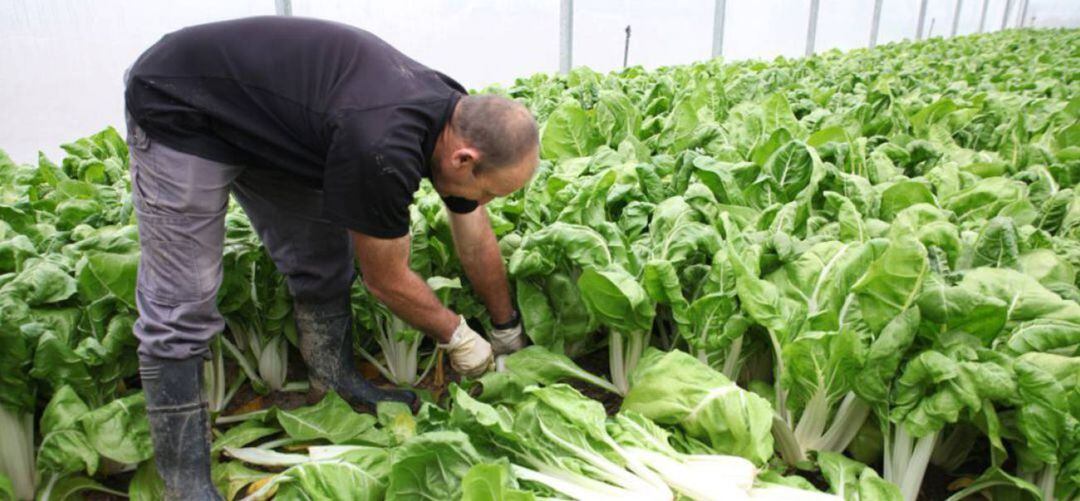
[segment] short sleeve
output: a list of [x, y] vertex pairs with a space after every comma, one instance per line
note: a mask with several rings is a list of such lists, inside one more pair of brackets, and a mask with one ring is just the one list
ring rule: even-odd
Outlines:
[[447, 208], [452, 212], [460, 214], [467, 214], [472, 212], [480, 205], [475, 201], [464, 198], [453, 196], [442, 197], [442, 199]]
[[323, 181], [324, 200], [323, 213], [326, 218], [351, 230], [378, 238], [397, 238], [409, 234], [410, 213], [409, 208], [421, 179], [422, 153], [413, 149], [400, 147], [382, 138], [368, 142], [360, 133], [350, 133], [347, 126], [336, 131], [327, 158]]

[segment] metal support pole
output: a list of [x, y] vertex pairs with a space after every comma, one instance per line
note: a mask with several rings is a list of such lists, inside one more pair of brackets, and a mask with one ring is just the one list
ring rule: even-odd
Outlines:
[[1027, 0], [1023, 0], [1023, 1], [1020, 13], [1019, 27], [1023, 28], [1026, 24], [1028, 7], [1030, 2]]
[[979, 26], [978, 33], [983, 33], [985, 29], [985, 24], [988, 8], [989, 0], [983, 0], [983, 5], [980, 16], [980, 21]]
[[625, 29], [625, 43], [624, 47], [623, 68], [627, 68], [628, 58], [629, 45], [631, 33], [631, 28], [628, 24]]
[[806, 40], [805, 55], [810, 56], [814, 54], [819, 7], [819, 0], [811, 0], [811, 1]]
[[923, 40], [925, 18], [928, 0], [921, 0], [917, 23], [916, 40]]
[[292, 0], [275, 0], [275, 10], [277, 15], [284, 16], [292, 16]]
[[721, 57], [723, 54], [723, 47], [726, 9], [726, 0], [715, 0], [712, 51], [712, 58]]
[[572, 66], [573, 19], [573, 0], [560, 0], [559, 57], [559, 63], [560, 73], [565, 74], [569, 73]]
[[1013, 0], [1007, 0], [1006, 5], [1004, 10], [1000, 27], [1000, 30], [1004, 30], [1006, 29], [1009, 16], [1013, 4]]
[[874, 48], [877, 43], [880, 21], [882, 4], [884, 0], [875, 0], [870, 34], [869, 47]]
[[950, 37], [955, 37], [958, 32], [958, 27], [963, 1], [964, 0], [956, 0], [955, 5], [952, 22]]

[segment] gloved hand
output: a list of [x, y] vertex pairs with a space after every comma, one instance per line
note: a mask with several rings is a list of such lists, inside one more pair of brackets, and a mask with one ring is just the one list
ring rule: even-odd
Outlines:
[[515, 311], [511, 319], [506, 324], [498, 325], [493, 325], [493, 329], [490, 335], [492, 347], [496, 355], [500, 355], [509, 354], [523, 349], [527, 345], [527, 340], [524, 334], [520, 315]]
[[494, 367], [494, 359], [491, 345], [477, 333], [470, 328], [462, 316], [459, 325], [453, 334], [449, 342], [444, 344], [439, 343], [438, 347], [443, 348], [449, 355], [452, 368], [458, 373], [468, 377], [478, 377]]

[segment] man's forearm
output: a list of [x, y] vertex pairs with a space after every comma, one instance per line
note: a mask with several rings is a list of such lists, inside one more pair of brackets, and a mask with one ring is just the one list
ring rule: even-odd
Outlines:
[[484, 303], [492, 317], [492, 321], [498, 324], [509, 321], [513, 313], [513, 308], [506, 271], [497, 242], [494, 234], [488, 225], [486, 234], [477, 235], [472, 245], [464, 246], [459, 252], [459, 257], [466, 276], [469, 280], [474, 290]]
[[368, 290], [394, 314], [409, 324], [441, 343], [448, 343], [454, 331], [459, 325], [459, 317], [451, 310], [442, 305], [432, 290], [420, 276], [410, 270], [402, 273], [394, 279], [382, 284], [365, 281]]

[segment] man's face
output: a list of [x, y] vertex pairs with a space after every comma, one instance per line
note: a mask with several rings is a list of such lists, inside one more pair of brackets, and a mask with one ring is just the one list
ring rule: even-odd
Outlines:
[[443, 196], [454, 196], [472, 200], [485, 204], [495, 198], [509, 195], [525, 186], [533, 176], [539, 162], [538, 153], [534, 150], [512, 165], [486, 169], [481, 172], [476, 172], [477, 152], [470, 147], [462, 147], [443, 158], [433, 170], [433, 183], [437, 192]]

